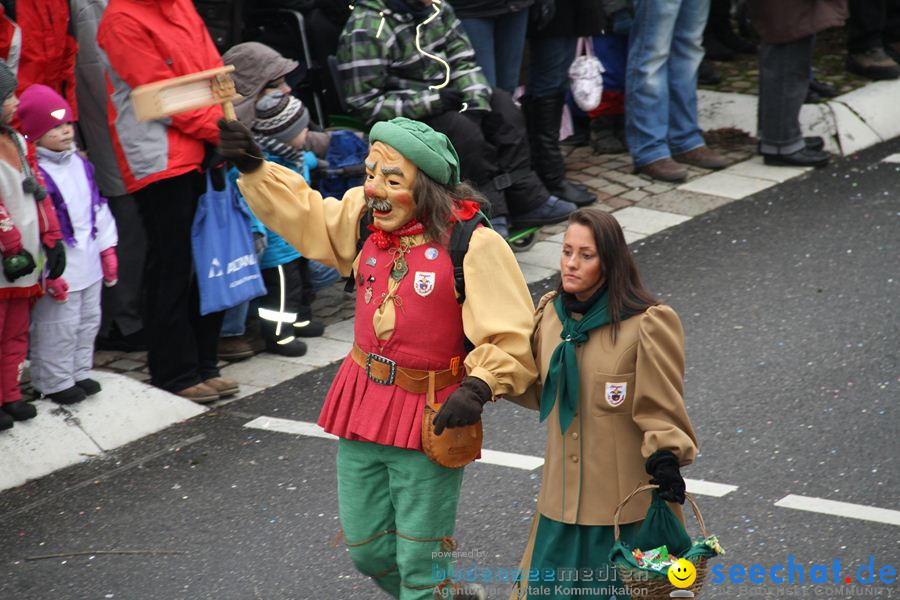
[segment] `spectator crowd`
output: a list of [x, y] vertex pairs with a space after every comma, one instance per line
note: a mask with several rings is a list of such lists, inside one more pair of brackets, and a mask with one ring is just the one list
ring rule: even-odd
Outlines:
[[[299, 39], [271, 40], [243, 21], [235, 24], [245, 35], [216, 44], [191, 0], [8, 0], [0, 3], [0, 246], [4, 268], [0, 281], [0, 430], [35, 416], [35, 408], [22, 400], [20, 382], [27, 359], [35, 393], [60, 404], [77, 403], [101, 390], [90, 376], [94, 347], [147, 352], [152, 385], [202, 404], [238, 393], [238, 383], [220, 375], [219, 360], [243, 360], [260, 351], [300, 357], [324, 330], [311, 309], [316, 292], [342, 278], [333, 267], [308, 260], [239, 202], [265, 293], [221, 311], [201, 313], [204, 269], [193, 260], [192, 232], [202, 198], [212, 189], [237, 191], [238, 172], [217, 154], [222, 107], [215, 105], [149, 121], [137, 120], [130, 95], [137, 86], [233, 64], [237, 118], [252, 131], [266, 158], [297, 172], [325, 195], [337, 197], [361, 182], [366, 130], [376, 122], [400, 116], [418, 120], [447, 135], [459, 154], [461, 177], [487, 200], [482, 207], [501, 236], [562, 221], [597, 198], [584, 186], [567, 178], [561, 144], [590, 145], [596, 153], [630, 153], [637, 173], [664, 181], [684, 181], [688, 165], [721, 170], [728, 162], [706, 144], [697, 116], [697, 81], [716, 81], [716, 63], [743, 53], [759, 53], [759, 151], [768, 165], [824, 166], [829, 160], [821, 138], [803, 137], [798, 120], [803, 102], [837, 93], [816, 77], [810, 61], [818, 32], [848, 22], [846, 69], [870, 79], [900, 78], [900, 0], [358, 0], [351, 5], [330, 0], [277, 0], [255, 3], [254, 10], [297, 10], [307, 19], [299, 58], [284, 48], [301, 47]], [[327, 74], [348, 120], [330, 122], [303, 85], [316, 66]], [[597, 100], [588, 107], [571, 93], [576, 58], [596, 71]]]

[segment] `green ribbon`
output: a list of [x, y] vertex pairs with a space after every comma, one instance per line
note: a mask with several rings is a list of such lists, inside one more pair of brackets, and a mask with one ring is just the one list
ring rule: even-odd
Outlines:
[[543, 388], [540, 405], [540, 419], [542, 423], [551, 412], [558, 396], [560, 400], [558, 411], [561, 431], [565, 434], [576, 413], [580, 391], [580, 375], [577, 361], [576, 346], [587, 341], [589, 332], [610, 322], [608, 310], [608, 292], [604, 291], [591, 308], [577, 321], [566, 312], [562, 299], [562, 294], [558, 294], [553, 303], [558, 317], [563, 326], [560, 336], [562, 340], [552, 354], [547, 377]]

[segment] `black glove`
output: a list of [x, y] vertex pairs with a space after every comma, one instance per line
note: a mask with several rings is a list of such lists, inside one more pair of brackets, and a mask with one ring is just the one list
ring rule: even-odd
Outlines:
[[480, 418], [484, 404], [492, 399], [492, 393], [490, 387], [483, 381], [476, 377], [467, 376], [463, 380], [458, 389], [453, 392], [442, 405], [440, 410], [433, 420], [433, 424], [435, 428], [435, 435], [440, 435], [445, 428], [459, 427], [476, 423]]
[[646, 472], [652, 476], [649, 483], [659, 486], [659, 495], [663, 500], [684, 504], [686, 487], [680, 469], [677, 457], [671, 452], [667, 450], [661, 450], [656, 452], [648, 458], [645, 464]]
[[546, 27], [553, 19], [556, 13], [556, 4], [555, 0], [536, 0], [530, 10], [529, 19], [536, 30], [540, 30]]
[[238, 121], [228, 121], [220, 118], [218, 125], [220, 132], [220, 143], [218, 151], [224, 158], [232, 162], [237, 169], [243, 173], [249, 173], [258, 169], [262, 164], [264, 159], [262, 150], [256, 142], [250, 130]]
[[3, 271], [8, 281], [11, 282], [19, 278], [27, 275], [34, 271], [36, 264], [33, 257], [24, 247], [20, 252], [3, 258]]
[[441, 107], [445, 113], [446, 112], [458, 111], [462, 106], [464, 98], [464, 93], [454, 88], [444, 87], [439, 93]]
[[51, 279], [56, 279], [63, 275], [66, 265], [66, 255], [64, 245], [61, 241], [57, 241], [53, 247], [44, 246], [44, 250], [46, 258], [46, 265], [48, 272], [47, 278]]

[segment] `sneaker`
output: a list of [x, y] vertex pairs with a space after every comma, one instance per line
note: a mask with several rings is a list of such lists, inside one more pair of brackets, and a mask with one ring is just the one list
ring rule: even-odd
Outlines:
[[862, 53], [848, 54], [846, 63], [846, 67], [848, 71], [873, 80], [884, 80], [897, 79], [900, 75], [900, 65], [889, 56], [882, 47], [877, 47]]
[[323, 335], [325, 328], [324, 324], [314, 321], [305, 320], [301, 321], [293, 322], [293, 331], [296, 336], [309, 338], [312, 337], [319, 337]]
[[505, 215], [500, 215], [490, 219], [491, 226], [495, 232], [505, 239], [509, 239], [509, 228], [508, 217]]
[[546, 202], [537, 208], [522, 214], [515, 216], [514, 223], [515, 226], [521, 228], [559, 223], [565, 221], [571, 213], [577, 209], [576, 205], [556, 196], [550, 195]]
[[0, 431], [12, 428], [14, 425], [14, 419], [8, 414], [4, 411], [0, 411]]
[[577, 206], [586, 206], [592, 204], [596, 201], [596, 195], [589, 191], [586, 187], [579, 183], [574, 182], [567, 179], [563, 179], [560, 185], [552, 190], [548, 185], [548, 190], [552, 196], [556, 196], [562, 200], [573, 204]]
[[237, 381], [219, 376], [205, 380], [203, 384], [215, 390], [219, 398], [224, 398], [236, 395], [240, 390], [239, 385]]
[[220, 396], [216, 389], [205, 383], [198, 383], [175, 393], [177, 395], [200, 404], [205, 404], [219, 400]]
[[90, 378], [85, 379], [80, 381], [76, 381], [75, 385], [80, 388], [85, 392], [86, 396], [91, 396], [96, 394], [100, 392], [102, 388], [99, 382]]
[[243, 360], [252, 357], [255, 353], [247, 335], [235, 336], [223, 337], [219, 339], [217, 352], [218, 358], [231, 362]]
[[729, 165], [729, 161], [722, 156], [706, 146], [700, 146], [689, 151], [672, 156], [672, 159], [680, 163], [686, 164], [712, 170], [718, 170], [724, 168]]
[[819, 136], [807, 136], [809, 137], [804, 137], [804, 141], [806, 148], [815, 151], [822, 151], [824, 147], [824, 139]]
[[266, 351], [270, 353], [282, 355], [282, 356], [297, 357], [305, 355], [307, 351], [307, 347], [305, 343], [299, 339], [292, 336], [278, 341], [266, 339]]
[[636, 173], [648, 175], [651, 178], [669, 182], [677, 182], [684, 181], [688, 175], [688, 170], [671, 158], [666, 157], [635, 168]]
[[764, 164], [774, 166], [823, 167], [829, 163], [830, 156], [827, 152], [814, 150], [808, 147], [804, 148], [796, 152], [789, 154], [764, 154]]
[[2, 407], [2, 411], [16, 421], [24, 421], [36, 417], [37, 411], [34, 406], [21, 400], [20, 400], [5, 404]]
[[48, 394], [43, 394], [44, 397], [48, 398], [54, 402], [61, 405], [68, 405], [83, 401], [86, 397], [86, 393], [79, 387], [73, 384], [73, 386], [64, 390]]

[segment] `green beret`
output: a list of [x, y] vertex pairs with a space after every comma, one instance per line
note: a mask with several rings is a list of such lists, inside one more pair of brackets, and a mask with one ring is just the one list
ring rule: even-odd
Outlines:
[[424, 123], [401, 117], [397, 117], [388, 121], [382, 121], [375, 124], [368, 135], [370, 143], [380, 141], [392, 147], [434, 180], [445, 185], [455, 185], [460, 183], [460, 175], [459, 158], [448, 137], [442, 133], [436, 131]]

